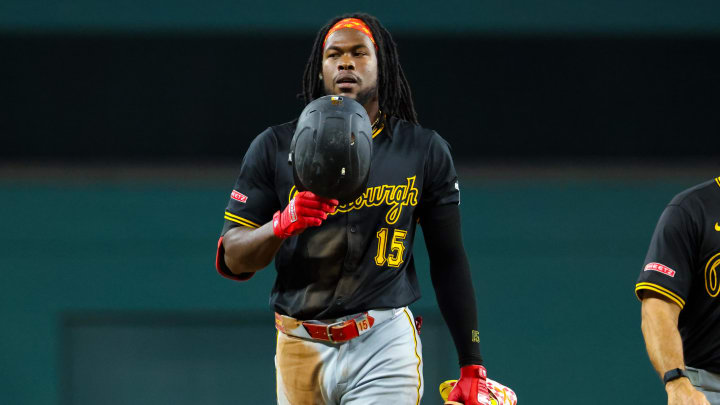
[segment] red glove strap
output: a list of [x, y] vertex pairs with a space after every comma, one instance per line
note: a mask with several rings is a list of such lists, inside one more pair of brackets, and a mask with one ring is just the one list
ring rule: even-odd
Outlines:
[[487, 370], [481, 365], [469, 365], [461, 368], [461, 375], [458, 381], [448, 397], [448, 401], [460, 402], [466, 405], [490, 405], [489, 393], [487, 386]]
[[322, 198], [308, 191], [304, 191], [297, 194], [283, 211], [278, 211], [274, 214], [272, 223], [274, 234], [279, 238], [284, 239], [302, 232], [308, 227], [321, 225], [322, 221], [326, 219], [328, 214], [334, 212], [338, 202], [337, 200]]

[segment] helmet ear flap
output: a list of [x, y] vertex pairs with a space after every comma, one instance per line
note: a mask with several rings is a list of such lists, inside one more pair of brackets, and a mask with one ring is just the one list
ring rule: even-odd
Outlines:
[[291, 143], [288, 161], [293, 167], [293, 178], [297, 189], [301, 191], [308, 190], [322, 197], [338, 199], [343, 204], [355, 199], [364, 193], [368, 183], [372, 152], [372, 127], [364, 107], [353, 99], [337, 96], [326, 96], [315, 100], [306, 106], [300, 117]]

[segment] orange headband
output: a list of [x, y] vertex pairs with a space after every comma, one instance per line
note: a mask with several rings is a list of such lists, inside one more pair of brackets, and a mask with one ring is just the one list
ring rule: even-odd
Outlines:
[[323, 50], [325, 47], [325, 45], [329, 36], [335, 32], [341, 29], [347, 28], [351, 28], [359, 31], [365, 34], [370, 39], [377, 50], [377, 45], [371, 32], [369, 28], [361, 19], [353, 18], [346, 18], [339, 21], [331, 27], [325, 37], [323, 45]]

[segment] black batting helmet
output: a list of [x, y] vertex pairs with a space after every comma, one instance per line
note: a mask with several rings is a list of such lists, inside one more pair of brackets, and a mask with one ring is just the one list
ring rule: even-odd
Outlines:
[[292, 164], [295, 184], [299, 191], [308, 190], [320, 196], [339, 200], [341, 204], [354, 200], [364, 192], [368, 181], [372, 152], [372, 127], [366, 111], [361, 104], [350, 98], [339, 96], [324, 96], [309, 103], [301, 113], [290, 147], [289, 164]]

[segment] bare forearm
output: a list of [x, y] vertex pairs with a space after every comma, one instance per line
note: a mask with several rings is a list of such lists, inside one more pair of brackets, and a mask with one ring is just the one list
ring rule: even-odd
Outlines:
[[[666, 372], [677, 368], [685, 369], [682, 342], [678, 329], [678, 320], [680, 309], [677, 305], [667, 300], [657, 293], [647, 291], [642, 303], [642, 329], [650, 359], [656, 371], [662, 378]], [[678, 378], [667, 383], [665, 389], [668, 395], [668, 405], [710, 405], [704, 395], [695, 389], [688, 378]]]
[[[685, 362], [683, 355], [682, 341], [677, 326], [680, 313], [680, 307], [667, 300], [657, 293], [646, 291], [642, 304], [642, 330], [650, 360], [661, 378], [669, 371], [677, 368], [685, 369]], [[710, 405], [704, 395], [695, 389], [687, 378], [678, 378], [665, 384], [665, 391], [668, 393], [668, 405]]]
[[684, 368], [684, 363], [682, 343], [677, 324], [680, 308], [676, 305], [646, 292], [646, 295], [642, 303], [642, 330], [645, 340], [647, 350], [650, 360], [656, 371], [661, 377], [669, 370], [677, 368]]
[[223, 246], [225, 250], [225, 262], [232, 273], [236, 274], [256, 272], [268, 266], [274, 257], [283, 241], [284, 240], [275, 236], [272, 229], [272, 223], [269, 222], [259, 228], [255, 229], [240, 227], [234, 228], [227, 232], [223, 238]]

